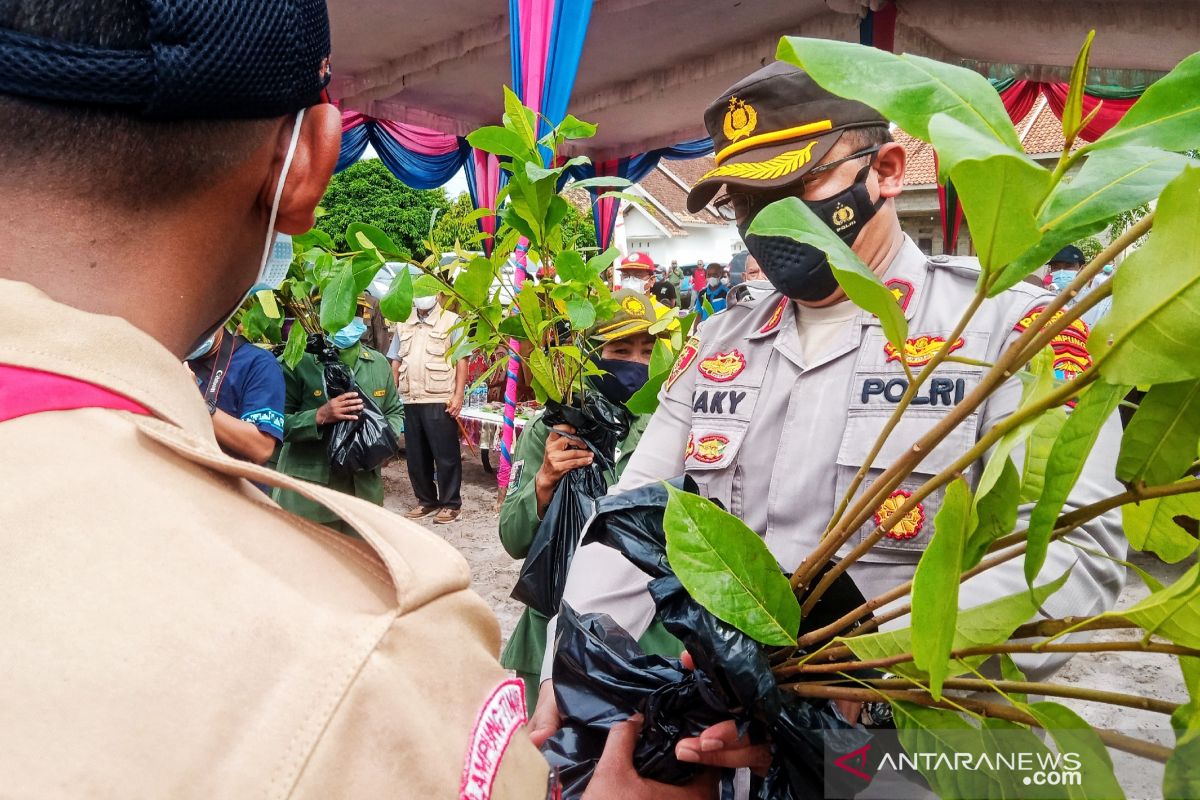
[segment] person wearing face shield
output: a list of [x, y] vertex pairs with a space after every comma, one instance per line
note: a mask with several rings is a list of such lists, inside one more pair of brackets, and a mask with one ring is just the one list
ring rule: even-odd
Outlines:
[[[961, 336], [947, 340], [975, 293], [980, 268], [975, 258], [925, 256], [900, 227], [895, 204], [904, 184], [905, 150], [891, 139], [887, 121], [871, 108], [827, 93], [799, 68], [774, 62], [742, 80], [710, 105], [704, 119], [716, 147], [715, 166], [690, 190], [688, 208], [697, 211], [712, 202], [737, 224], [750, 253], [775, 289], [769, 296], [747, 299], [705, 323], [666, 383], [660, 404], [614, 493], [687, 473], [710, 496], [761, 535], [782, 567], [793, 570], [816, 547], [843, 494], [863, 465], [870, 468], [864, 487], [978, 386], [985, 362], [993, 362], [1045, 307], [1049, 295], [1022, 283], [987, 300]], [[786, 197], [800, 200], [842, 238], [891, 291], [910, 325], [903, 355], [885, 339], [879, 321], [846, 299], [822, 250], [785, 237], [753, 233], [750, 224], [765, 207]], [[1053, 542], [1039, 584], [1071, 571], [1068, 582], [1043, 608], [1049, 616], [1090, 615], [1111, 608], [1122, 586], [1125, 545], [1117, 512], [1109, 512], [1080, 528], [1081, 549]], [[612, 548], [585, 544], [573, 558], [563, 600], [578, 612], [605, 612], [636, 638], [655, 618], [646, 576]], [[939, 489], [848, 571], [867, 599], [909, 580], [931, 539], [943, 496]], [[875, 515], [886, 519], [885, 509], [961, 456], [978, 438], [1016, 409], [1022, 388], [1015, 376], [971, 420], [925, 460]], [[1108, 420], [1067, 504], [1067, 511], [1122, 491], [1113, 474], [1120, 429], [1115, 418]], [[943, 364], [921, 388], [873, 465], [864, 462], [908, 385], [900, 360], [923, 365], [941, 347], [964, 359]], [[961, 595], [972, 606], [1026, 589], [1019, 558], [968, 580]], [[1076, 371], [1087, 366], [1086, 330], [1076, 326], [1053, 343], [1055, 365]], [[1015, 658], [1034, 681], [1062, 666], [1063, 655]], [[533, 724], [543, 730], [558, 727], [553, 693], [543, 684]], [[963, 470], [969, 482], [979, 478], [981, 462]], [[844, 703], [843, 716], [857, 722], [860, 710]], [[541, 677], [549, 679], [553, 653], [548, 653]], [[1030, 508], [1024, 506], [1016, 529], [1024, 528]], [[877, 524], [872, 519], [857, 535], [868, 536]], [[1025, 456], [1018, 446], [1012, 463], [1022, 466]]]
[[[357, 419], [364, 406], [363, 396], [368, 397], [383, 414], [398, 439], [405, 432], [405, 411], [385, 356], [362, 342], [369, 328], [362, 316], [356, 318], [329, 337], [339, 359], [352, 373], [358, 389], [332, 397], [325, 396], [324, 367], [314, 354], [306, 352], [293, 369], [282, 363], [285, 388], [284, 442], [277, 466], [280, 472], [325, 486], [379, 505], [383, 505], [384, 489], [381, 467], [366, 471], [347, 472], [331, 469], [327, 442], [337, 421]], [[325, 506], [291, 490], [281, 488], [274, 491], [274, 499], [288, 511], [328, 527], [353, 535], [354, 528]]]
[[[0, 525], [6, 540], [0, 568], [4, 662], [0, 694], [0, 772], [5, 796], [51, 800], [76, 797], [363, 799], [470, 797], [529, 798], [557, 796], [547, 765], [525, 733], [522, 686], [498, 664], [499, 624], [470, 587], [468, 565], [454, 549], [418, 525], [367, 501], [223, 453], [206, 404], [184, 364], [242, 303], [249, 290], [274, 284], [269, 256], [276, 235], [307, 232], [338, 157], [342, 114], [322, 97], [329, 78], [330, 36], [324, 0], [171, 0], [163, 2], [16, 0], [0, 4], [0, 213], [8, 239], [0, 263]], [[357, 534], [351, 538], [279, 508], [252, 483], [289, 490], [336, 515]], [[630, 726], [623, 726], [601, 796], [624, 797], [643, 783], [632, 772]]]
[[[593, 454], [583, 446], [567, 437], [575, 430], [568, 424], [548, 428], [539, 418], [526, 427], [516, 446], [510, 488], [501, 507], [499, 533], [504, 548], [515, 560], [525, 558], [559, 481], [572, 469], [592, 463]], [[593, 329], [591, 339], [599, 348], [597, 364], [606, 374], [592, 379], [594, 387], [615, 403], [624, 404], [647, 382], [649, 365], [656, 338], [648, 332], [650, 327], [673, 312], [645, 295], [624, 288], [613, 295], [621, 307], [614, 317]], [[526, 607], [501, 656], [501, 664], [514, 671], [525, 682], [527, 701], [531, 710], [537, 703], [539, 676], [546, 647], [546, 616]], [[609, 485], [615, 484], [633, 455], [651, 415], [634, 415], [627, 434], [617, 447], [614, 469], [607, 476]], [[677, 657], [683, 646], [659, 624], [642, 636], [641, 644], [645, 652]], [[677, 321], [657, 336], [668, 337], [680, 325]]]

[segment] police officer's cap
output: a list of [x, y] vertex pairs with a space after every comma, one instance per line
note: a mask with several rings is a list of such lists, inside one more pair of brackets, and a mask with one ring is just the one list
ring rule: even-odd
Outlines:
[[147, 0], [145, 38], [137, 47], [107, 48], [38, 36], [0, 26], [0, 94], [67, 105], [109, 109], [148, 119], [226, 119], [282, 117], [320, 102], [329, 77], [330, 32], [325, 0]]
[[1050, 259], [1050, 263], [1061, 262], [1082, 265], [1087, 262], [1081, 250], [1077, 247], [1073, 245], [1067, 245], [1060, 250]]
[[818, 86], [804, 71], [783, 62], [775, 62], [750, 75], [724, 92], [705, 112], [705, 124], [714, 144], [716, 165], [695, 184], [688, 196], [687, 209], [694, 214], [711, 201], [723, 184], [730, 188], [757, 191], [779, 188], [795, 182], [820, 162], [848, 128], [886, 126], [887, 122], [878, 112], [861, 103], [835, 96]]

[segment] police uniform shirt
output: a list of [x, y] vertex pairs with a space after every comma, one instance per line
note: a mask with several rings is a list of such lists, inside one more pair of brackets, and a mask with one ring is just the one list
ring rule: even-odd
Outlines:
[[[815, 548], [833, 511], [908, 386], [898, 358], [874, 316], [855, 308], [855, 321], [838, 329], [824, 355], [806, 354], [797, 329], [797, 306], [776, 293], [764, 299], [737, 305], [706, 322], [698, 341], [686, 350], [664, 390], [661, 403], [615, 493], [686, 472], [697, 481], [702, 494], [715, 499], [761, 534], [781, 565], [790, 572]], [[908, 237], [883, 277], [909, 321], [908, 360], [915, 367], [927, 362], [934, 348], [948, 346], [957, 355], [992, 363], [1050, 297], [1024, 283], [986, 301], [958, 341], [945, 341], [973, 296], [979, 268], [973, 259], [924, 256]], [[578, 613], [607, 612], [636, 638], [653, 618], [654, 607], [645, 588], [648, 578], [611, 548], [589, 544], [576, 552], [563, 597]], [[943, 491], [938, 489], [849, 570], [868, 599], [910, 579], [930, 538]], [[1125, 571], [1108, 559], [1053, 542], [1038, 584], [1057, 578], [1074, 564], [1069, 582], [1044, 605], [1051, 615], [1096, 613], [1113, 606]], [[842, 555], [861, 542], [904, 497], [960, 456], [986, 431], [1017, 408], [1022, 388], [1014, 377], [935, 449], [852, 537]], [[884, 446], [860, 491], [977, 385], [982, 367], [945, 362], [925, 385]], [[1112, 474], [1121, 431], [1115, 415], [1105, 425], [1064, 512], [1122, 491]], [[960, 596], [966, 607], [1026, 590], [1020, 558], [968, 580]], [[1116, 510], [1086, 523], [1073, 538], [1094, 550], [1122, 559], [1126, 550]], [[1021, 663], [1035, 675], [1051, 671], [1065, 659], [1038, 655]], [[1069, 366], [1075, 356], [1067, 346], [1056, 348], [1056, 365]], [[1022, 447], [1012, 453], [1018, 469], [1025, 461]], [[967, 473], [973, 485], [981, 467], [977, 462]], [[541, 677], [550, 677], [548, 654]], [[1030, 507], [1022, 505], [1021, 520], [1027, 520]]]
[[[217, 399], [217, 408], [235, 418], [252, 423], [258, 429], [279, 441], [283, 440], [285, 385], [280, 365], [269, 352], [239, 337], [240, 342], [233, 353]], [[199, 387], [202, 393], [208, 383], [215, 358], [192, 360], [189, 365], [195, 375]]]

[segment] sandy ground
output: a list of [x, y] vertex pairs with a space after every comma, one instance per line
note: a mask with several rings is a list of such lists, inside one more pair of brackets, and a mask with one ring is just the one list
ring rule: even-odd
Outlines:
[[[484, 471], [479, 461], [464, 451], [463, 514], [458, 522], [436, 526], [429, 517], [424, 523], [462, 553], [472, 566], [473, 586], [497, 615], [504, 638], [510, 634], [520, 614], [522, 605], [508, 597], [520, 570], [520, 563], [511, 559], [500, 546], [495, 508], [495, 478]], [[1186, 693], [1173, 658], [1163, 655], [1128, 653], [1110, 654], [1084, 654], [1074, 657], [1053, 680], [1066, 684], [1153, 697], [1174, 702], [1186, 702]], [[1174, 740], [1167, 716], [1155, 713], [1079, 701], [1063, 700], [1090, 723], [1170, 746]], [[1113, 750], [1114, 768], [1129, 800], [1157, 800], [1161, 798], [1162, 765]], [[385, 506], [401, 513], [415, 504], [403, 459], [387, 467], [384, 474], [387, 491]], [[1181, 576], [1187, 565], [1169, 566], [1135, 553], [1134, 562], [1166, 584]], [[1131, 575], [1118, 605], [1128, 607], [1148, 594], [1141, 580]], [[1132, 639], [1126, 632], [1099, 632], [1096, 638]]]

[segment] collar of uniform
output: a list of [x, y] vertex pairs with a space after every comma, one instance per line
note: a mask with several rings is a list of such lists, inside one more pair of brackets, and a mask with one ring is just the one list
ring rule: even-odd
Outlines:
[[360, 344], [359, 360], [372, 361], [375, 358], [371, 355], [370, 350], [367, 346]]
[[924, 284], [928, 273], [927, 258], [906, 233], [902, 245], [896, 256], [888, 267], [882, 279], [885, 285], [892, 289], [893, 293], [900, 292], [897, 300], [904, 309], [905, 318], [911, 320], [922, 297]]
[[414, 306], [409, 322], [422, 325], [435, 326], [445, 311], [440, 305], [429, 311], [431, 312], [423, 317]]
[[135, 401], [159, 417], [215, 444], [211, 420], [195, 381], [182, 362], [151, 337], [122, 318], [85, 312], [55, 301], [30, 284], [0, 279], [0, 319], [5, 319], [5, 333], [0, 342], [0, 362], [48, 372], [98, 385]]

